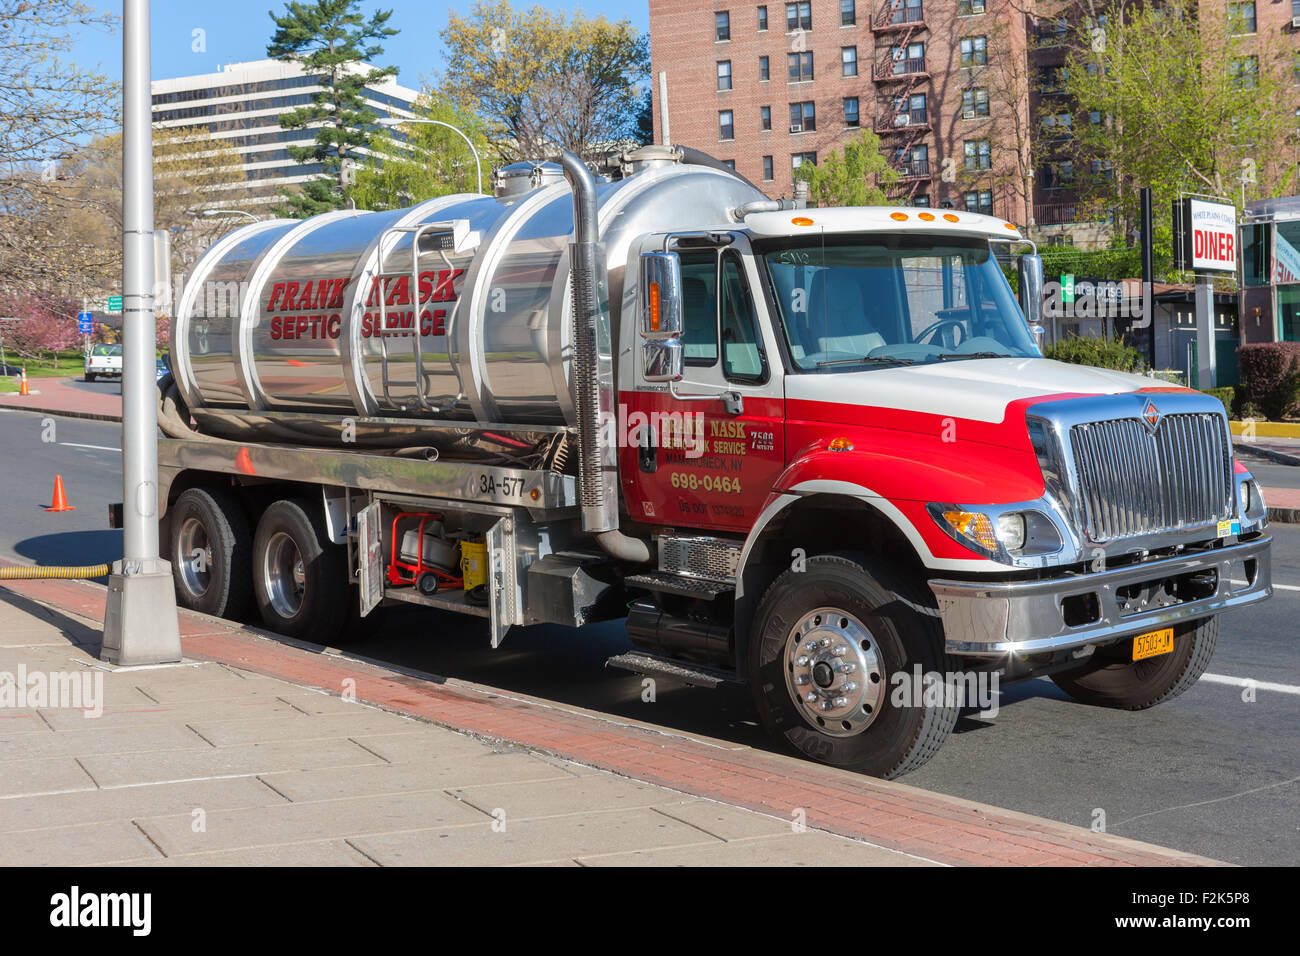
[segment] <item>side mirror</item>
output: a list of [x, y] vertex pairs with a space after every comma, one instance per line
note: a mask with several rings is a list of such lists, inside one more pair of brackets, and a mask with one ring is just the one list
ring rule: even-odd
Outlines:
[[680, 337], [683, 325], [682, 281], [680, 259], [676, 253], [652, 252], [642, 254], [640, 265], [640, 333], [643, 340], [643, 376], [647, 382], [677, 382], [683, 377], [683, 349]]
[[683, 379], [684, 351], [680, 338], [672, 338], [647, 341], [642, 344], [644, 365], [643, 376], [647, 383], [674, 383]]
[[1020, 305], [1030, 332], [1034, 335], [1035, 341], [1040, 347], [1045, 330], [1042, 324], [1043, 310], [1044, 276], [1042, 258], [1036, 254], [1025, 254], [1018, 259], [1017, 266]]

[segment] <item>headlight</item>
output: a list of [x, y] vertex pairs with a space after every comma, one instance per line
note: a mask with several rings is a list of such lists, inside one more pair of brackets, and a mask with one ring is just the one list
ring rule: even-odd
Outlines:
[[1016, 512], [1002, 514], [998, 516], [996, 534], [998, 539], [1008, 551], [1017, 551], [1024, 547], [1026, 526], [1024, 514]]
[[1239, 483], [1239, 500], [1240, 512], [1243, 516], [1250, 510], [1252, 493], [1251, 488], [1252, 481], [1244, 481]]

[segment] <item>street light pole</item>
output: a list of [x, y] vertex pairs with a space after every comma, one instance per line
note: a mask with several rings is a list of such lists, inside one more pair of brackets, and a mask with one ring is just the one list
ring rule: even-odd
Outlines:
[[123, 409], [122, 443], [123, 463], [123, 558], [112, 565], [100, 659], [121, 665], [152, 664], [178, 661], [182, 658], [171, 566], [159, 557], [156, 389], [156, 320], [154, 302], [154, 231], [149, 0], [125, 0], [123, 23]]
[[473, 155], [476, 165], [476, 177], [477, 183], [476, 190], [479, 194], [483, 194], [482, 183], [482, 162], [478, 152], [470, 138], [456, 126], [442, 121], [426, 118], [410, 118], [388, 117], [377, 120], [378, 125], [389, 127], [394, 127], [407, 124], [423, 124], [434, 125], [446, 128], [454, 132], [463, 139]]

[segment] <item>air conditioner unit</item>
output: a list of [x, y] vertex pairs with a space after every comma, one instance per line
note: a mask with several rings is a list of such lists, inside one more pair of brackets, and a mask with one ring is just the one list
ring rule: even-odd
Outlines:
[[790, 133], [800, 133], [804, 130], [802, 124], [792, 124], [789, 128]]
[[1293, 29], [1300, 29], [1300, 16], [1293, 16], [1291, 19], [1291, 25]]

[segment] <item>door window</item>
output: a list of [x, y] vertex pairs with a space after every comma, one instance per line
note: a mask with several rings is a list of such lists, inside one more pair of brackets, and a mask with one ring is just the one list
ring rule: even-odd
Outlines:
[[732, 249], [723, 254], [721, 269], [721, 319], [724, 374], [729, 381], [760, 382], [766, 379], [766, 361], [761, 344], [755, 307], [740, 255]]

